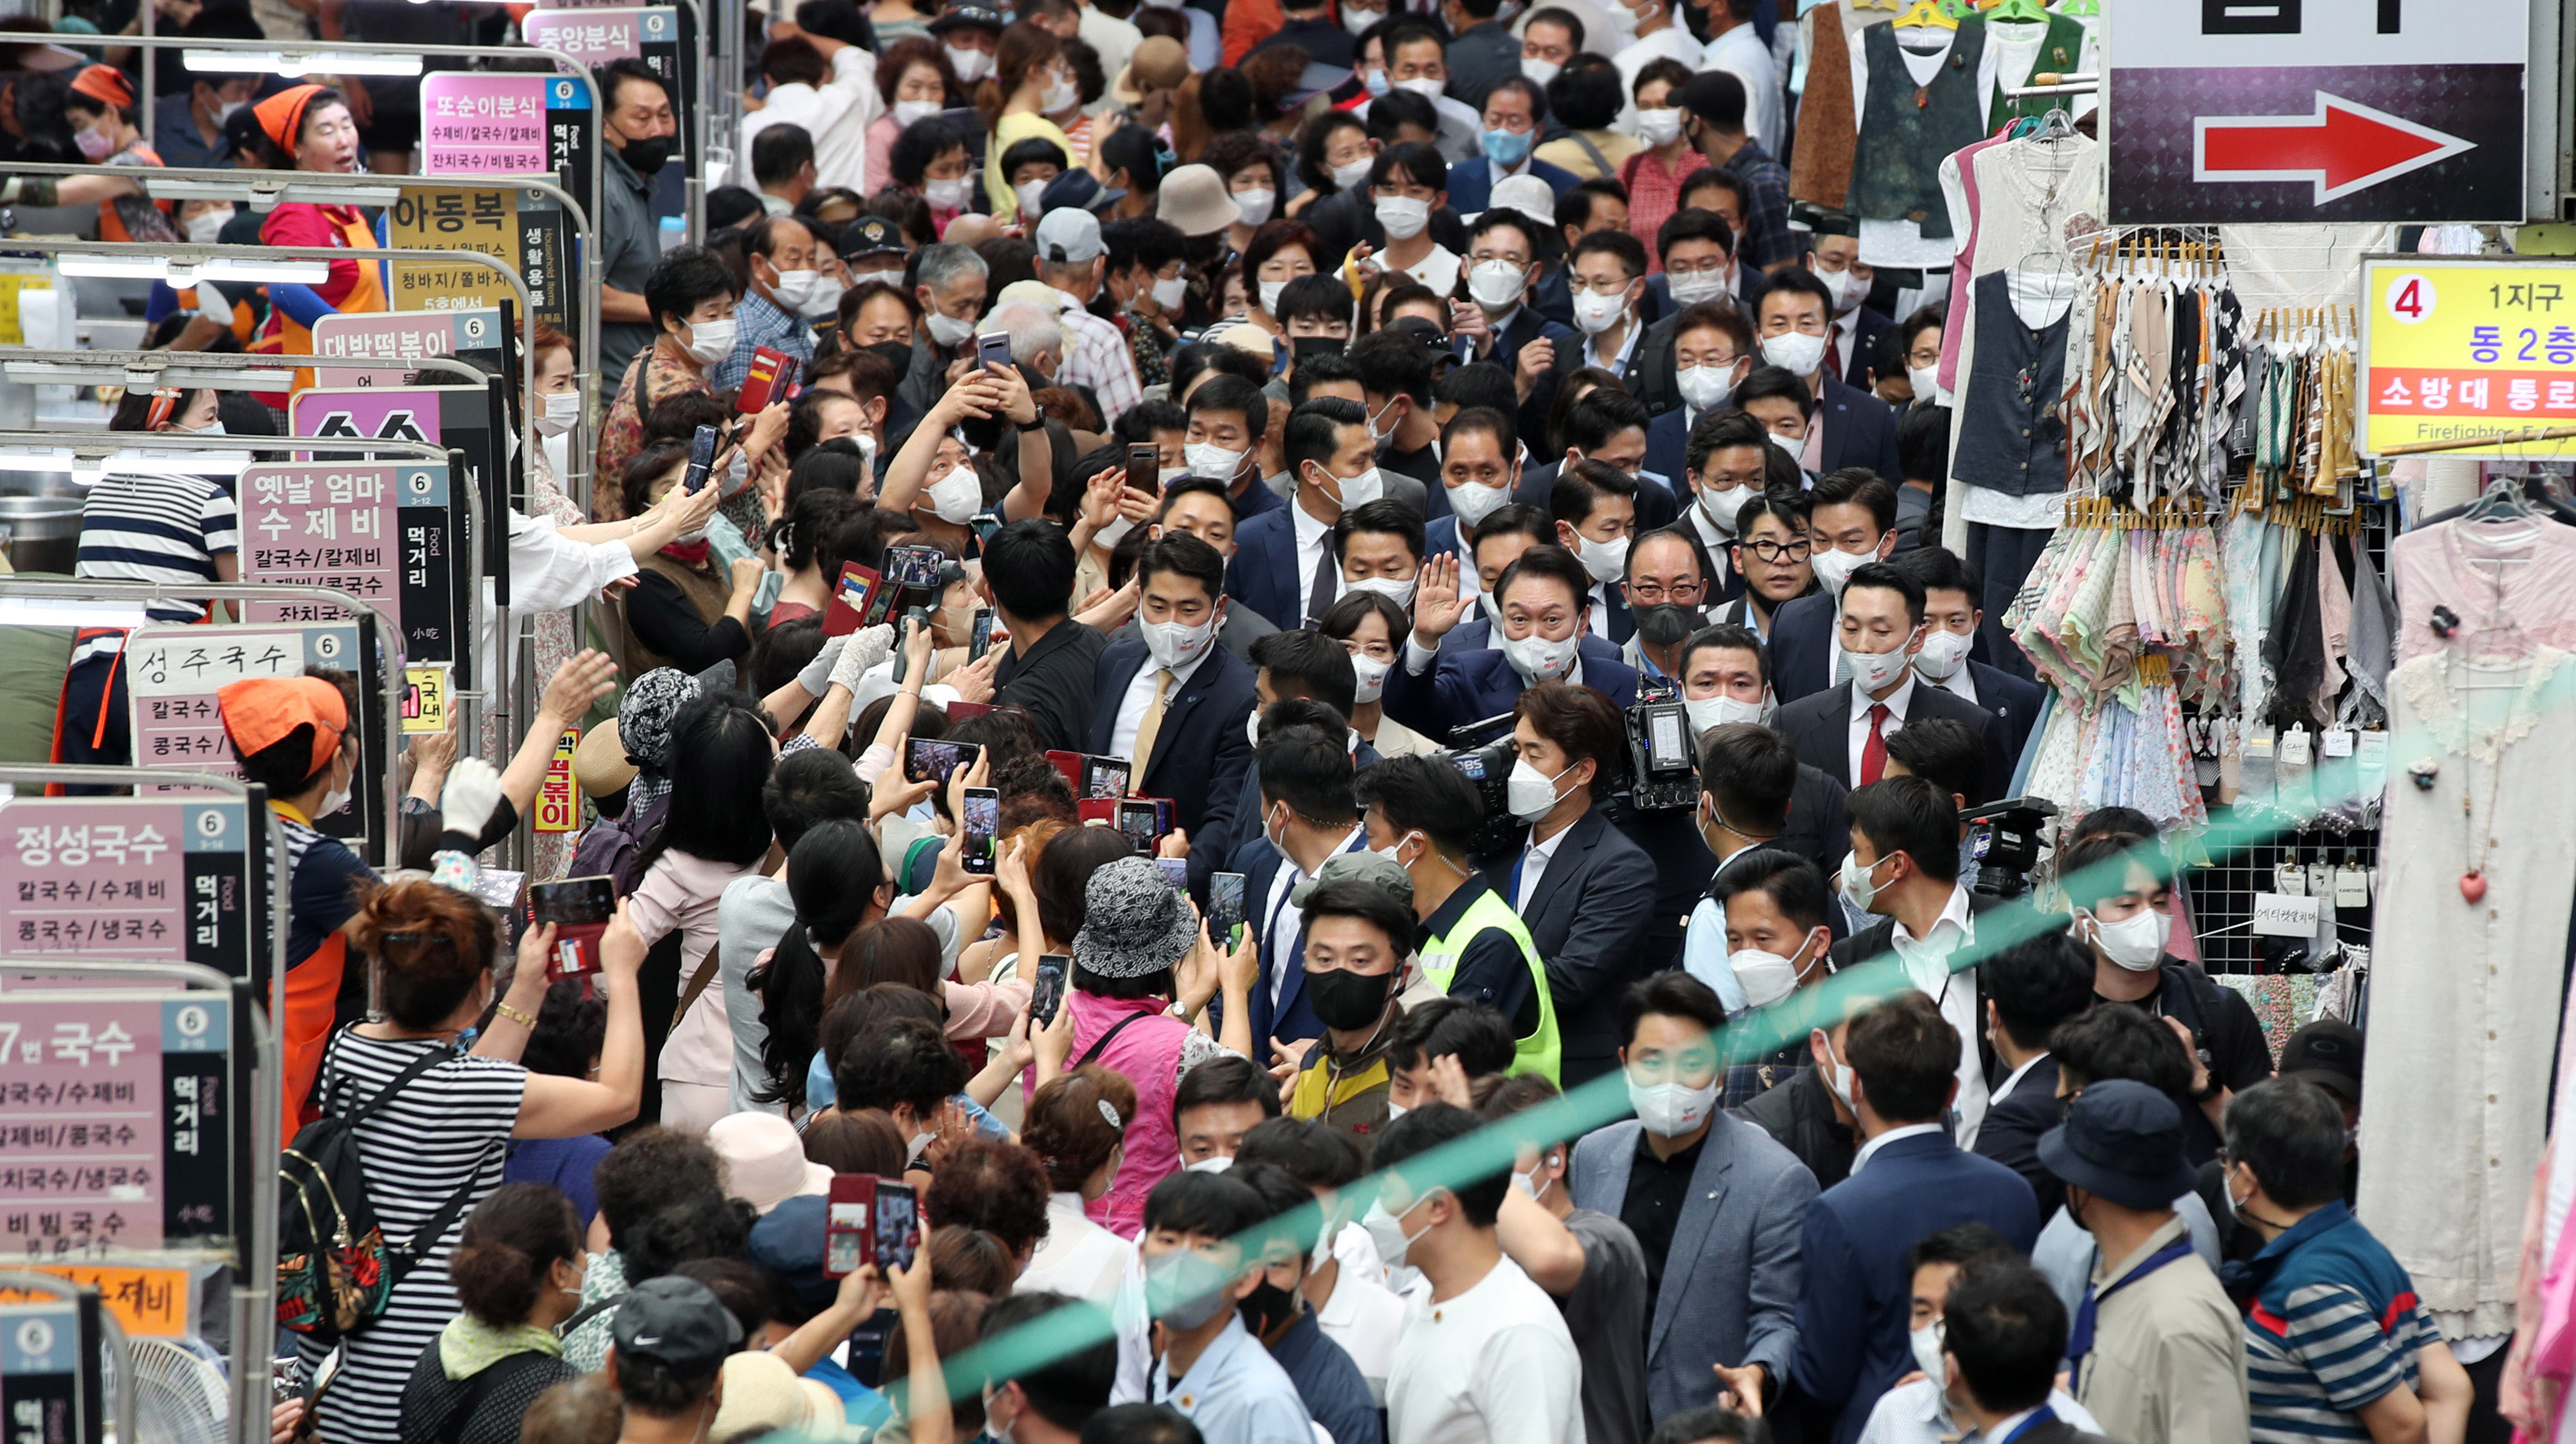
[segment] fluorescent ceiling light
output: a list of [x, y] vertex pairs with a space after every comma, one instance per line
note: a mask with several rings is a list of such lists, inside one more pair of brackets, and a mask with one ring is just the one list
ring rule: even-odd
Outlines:
[[327, 205], [382, 206], [396, 204], [400, 195], [399, 186], [300, 182], [265, 189], [252, 183], [161, 178], [145, 180], [146, 193], [156, 200], [206, 200], [248, 204], [259, 210], [284, 202]]
[[237, 280], [318, 285], [329, 281], [330, 262], [322, 260], [308, 260], [213, 257], [196, 267], [197, 277], [212, 280]]
[[101, 277], [158, 280], [167, 278], [169, 266], [167, 258], [148, 255], [130, 255], [62, 254], [57, 259], [58, 268], [63, 275], [75, 277]]
[[72, 467], [75, 453], [71, 447], [42, 448], [0, 447], [0, 471], [56, 472]]
[[80, 470], [151, 475], [218, 475], [237, 476], [254, 462], [249, 450], [152, 448], [129, 448], [98, 457], [82, 457]]
[[195, 264], [154, 255], [68, 253], [57, 258], [60, 271], [67, 276], [164, 280], [179, 288], [191, 285], [196, 279], [277, 282], [317, 285], [329, 280], [329, 261], [216, 256]]
[[72, 598], [0, 596], [0, 625], [63, 627], [98, 627], [137, 628], [147, 623], [146, 604], [139, 602], [121, 602]]
[[86, 365], [72, 362], [8, 361], [4, 367], [6, 379], [22, 384], [113, 385], [132, 388], [177, 387], [281, 392], [293, 389], [293, 370], [269, 368], [217, 368], [201, 366], [149, 368], [137, 372], [112, 364]]
[[288, 78], [317, 74], [401, 77], [419, 77], [423, 72], [423, 57], [343, 51], [278, 51], [189, 49], [182, 51], [183, 66], [192, 72], [241, 73], [266, 70]]

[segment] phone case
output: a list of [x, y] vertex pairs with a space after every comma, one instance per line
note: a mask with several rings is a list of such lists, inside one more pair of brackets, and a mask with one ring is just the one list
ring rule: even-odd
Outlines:
[[[846, 635], [870, 624], [864, 619], [886, 590], [878, 573], [859, 563], [845, 563], [825, 615], [823, 631], [827, 637]], [[863, 595], [855, 607], [848, 598], [853, 585], [864, 583]]]
[[742, 414], [755, 414], [776, 402], [787, 399], [800, 369], [796, 358], [769, 347], [758, 347], [755, 351], [737, 398], [736, 411]]
[[1097, 825], [1115, 827], [1117, 823], [1117, 798], [1082, 798], [1077, 801], [1078, 820], [1086, 825]]
[[557, 979], [586, 976], [598, 972], [602, 966], [598, 946], [606, 924], [556, 924], [555, 954], [549, 965], [549, 977]]
[[1083, 784], [1085, 760], [1083, 755], [1075, 752], [1058, 750], [1050, 750], [1045, 753], [1047, 759], [1065, 779], [1077, 798], [1085, 796]]
[[834, 1174], [828, 1189], [823, 1273], [828, 1277], [841, 1278], [874, 1261], [876, 1187], [880, 1181], [872, 1175]]

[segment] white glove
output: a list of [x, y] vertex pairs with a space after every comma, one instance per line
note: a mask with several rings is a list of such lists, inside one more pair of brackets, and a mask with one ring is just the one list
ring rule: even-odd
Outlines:
[[[896, 631], [892, 624], [879, 624], [853, 634], [853, 645], [846, 655], [857, 660], [849, 669], [849, 675], [853, 678], [886, 662], [892, 653]], [[836, 670], [835, 680], [846, 680]]]
[[818, 698], [822, 696], [832, 680], [836, 666], [852, 637], [846, 635], [827, 639], [814, 659], [801, 668], [795, 679], [796, 683], [810, 695]]
[[478, 836], [493, 814], [502, 794], [500, 773], [492, 764], [477, 758], [460, 758], [450, 767], [440, 798], [442, 828], [447, 831]]

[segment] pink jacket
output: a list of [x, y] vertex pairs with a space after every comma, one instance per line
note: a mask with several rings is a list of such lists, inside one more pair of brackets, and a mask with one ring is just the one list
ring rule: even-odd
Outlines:
[[[1124, 1237], [1133, 1237], [1142, 1226], [1145, 1198], [1155, 1184], [1180, 1168], [1172, 1107], [1183, 1042], [1192, 1030], [1181, 1020], [1164, 1015], [1166, 1000], [1152, 997], [1133, 1000], [1109, 999], [1075, 989], [1066, 994], [1074, 1019], [1072, 1066], [1084, 1060], [1098, 1039], [1119, 1028], [1095, 1061], [1131, 1080], [1138, 1098], [1123, 1139], [1124, 1160], [1107, 1193], [1085, 1205], [1087, 1216]], [[1136, 1021], [1121, 1028], [1121, 1022], [1132, 1017]]]

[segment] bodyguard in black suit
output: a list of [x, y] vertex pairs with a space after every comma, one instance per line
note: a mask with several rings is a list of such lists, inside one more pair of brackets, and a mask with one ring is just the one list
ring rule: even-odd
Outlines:
[[[1461, 267], [1474, 308], [1467, 324], [1452, 331], [1468, 348], [1462, 360], [1491, 361], [1517, 376], [1524, 366], [1534, 369], [1532, 390], [1514, 413], [1522, 436], [1542, 439], [1559, 378], [1553, 358], [1581, 350], [1581, 336], [1569, 326], [1546, 318], [1530, 302], [1530, 287], [1540, 273], [1535, 261], [1541, 236], [1539, 224], [1515, 210], [1486, 208], [1469, 230]], [[1456, 172], [1481, 172], [1486, 163], [1480, 159], [1455, 168]]]
[[1850, 732], [1856, 715], [1873, 705], [1887, 708], [1880, 736], [1917, 718], [1946, 718], [1966, 724], [1978, 738], [1985, 761], [1981, 782], [1984, 797], [2000, 797], [2009, 783], [2011, 764], [2002, 750], [1999, 727], [1987, 712], [1917, 679], [1909, 661], [1921, 643], [1924, 613], [1920, 583], [1890, 565], [1874, 562], [1855, 571], [1840, 597], [1842, 618], [1857, 623], [1853, 645], [1878, 651], [1855, 651], [1851, 664], [1863, 670], [1848, 681], [1782, 706], [1774, 725], [1796, 745], [1800, 759], [1856, 787], [1879, 780], [1885, 769], [1883, 747], [1874, 756], [1865, 739], [1856, 752]]
[[[1818, 590], [1780, 605], [1769, 633], [1774, 691], [1784, 705], [1825, 689], [1837, 679], [1834, 656], [1838, 643], [1841, 580], [1852, 576], [1867, 562], [1886, 560], [1894, 548], [1897, 500], [1894, 484], [1855, 467], [1820, 475], [1809, 494], [1809, 533]], [[1918, 622], [1926, 609], [1916, 608]]]
[[1772, 368], [1784, 369], [1803, 389], [1811, 427], [1822, 427], [1819, 473], [1851, 466], [1868, 466], [1895, 487], [1904, 481], [1893, 411], [1865, 390], [1849, 385], [1828, 370], [1824, 360], [1833, 309], [1831, 290], [1804, 268], [1789, 268], [1771, 275], [1754, 322], [1766, 363], [1739, 389], [1738, 404], [1751, 409], [1756, 398], [1797, 396], [1766, 373]]
[[1977, 570], [1943, 547], [1925, 546], [1897, 554], [1892, 563], [1912, 575], [1925, 587], [1928, 634], [1915, 666], [1922, 678], [1990, 713], [2002, 727], [2002, 746], [2009, 757], [2018, 758], [2036, 719], [2044, 693], [2040, 685], [1975, 659], [1970, 651], [1983, 627], [1984, 615], [1977, 605], [1983, 587]]
[[2063, 1109], [2056, 1095], [2058, 1068], [2047, 1042], [2056, 1025], [2087, 1010], [2093, 1004], [2091, 959], [2086, 949], [2063, 932], [2049, 931], [2008, 947], [1979, 963], [1979, 983], [1995, 1028], [1991, 1036], [1997, 1057], [1990, 1081], [2000, 1095], [1992, 1098], [1972, 1151], [2008, 1166], [2031, 1184], [2044, 1222], [2063, 1200], [2063, 1184], [2037, 1157], [2038, 1138], [2062, 1120]]

